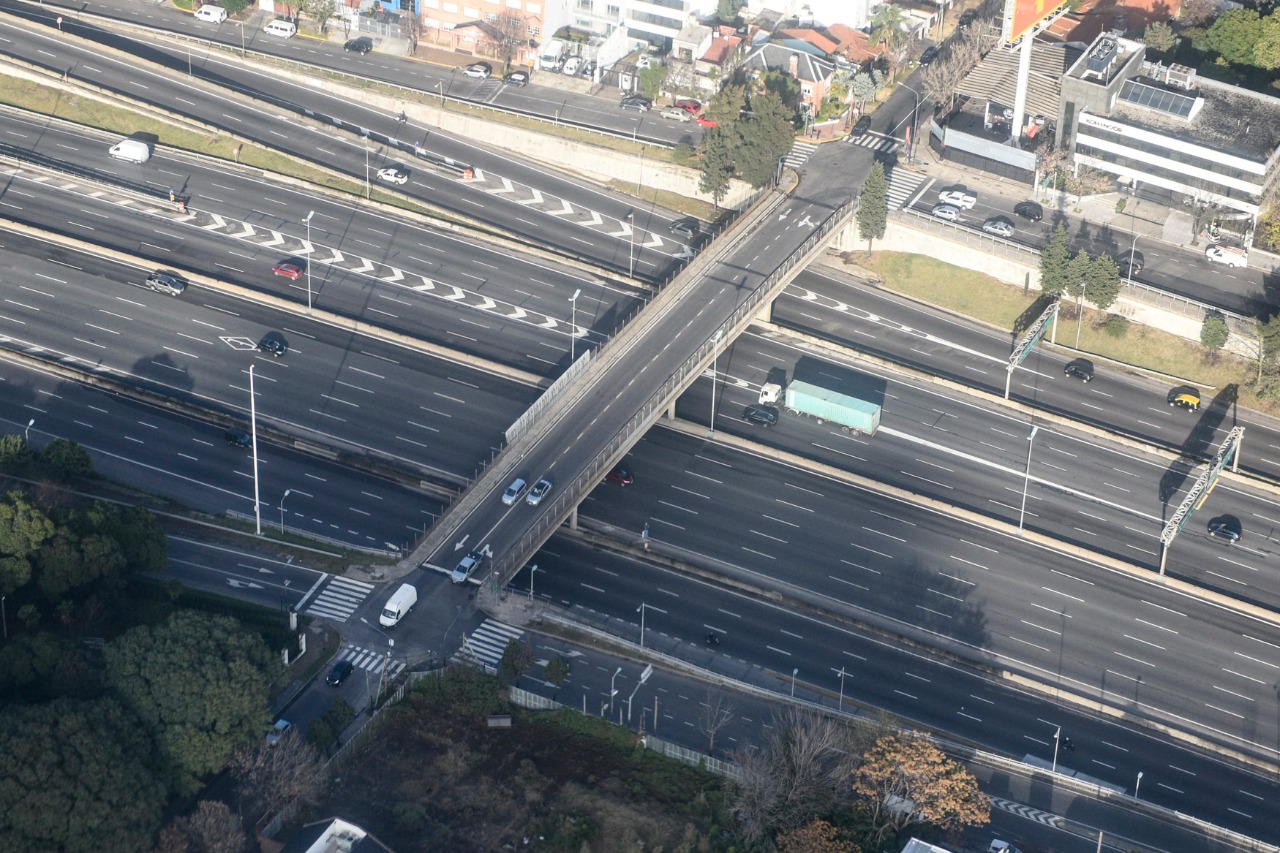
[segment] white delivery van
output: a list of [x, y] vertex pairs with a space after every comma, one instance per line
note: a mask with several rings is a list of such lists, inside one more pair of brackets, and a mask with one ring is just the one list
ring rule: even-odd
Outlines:
[[110, 148], [109, 153], [111, 157], [133, 163], [140, 164], [145, 162], [151, 157], [151, 148], [147, 143], [134, 139], [125, 139]]
[[194, 13], [197, 20], [219, 24], [225, 21], [228, 16], [227, 10], [221, 6], [215, 5], [203, 5]]
[[557, 39], [551, 39], [543, 48], [539, 58], [539, 67], [544, 70], [558, 71], [563, 65], [566, 49], [565, 43]]
[[270, 22], [264, 27], [263, 32], [269, 35], [287, 39], [292, 37], [297, 33], [297, 28], [295, 24], [286, 20], [277, 19]]
[[406, 583], [401, 585], [386, 603], [379, 619], [380, 624], [386, 627], [393, 627], [408, 614], [417, 601], [417, 592], [414, 586]]

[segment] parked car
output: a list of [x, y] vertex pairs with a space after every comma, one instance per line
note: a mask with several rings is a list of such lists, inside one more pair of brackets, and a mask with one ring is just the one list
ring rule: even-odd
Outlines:
[[699, 231], [699, 222], [691, 217], [687, 217], [673, 221], [669, 228], [671, 233], [691, 240]]
[[691, 121], [691, 115], [683, 110], [673, 108], [669, 108], [660, 113], [661, 117], [679, 122], [687, 122]]
[[503, 504], [508, 505], [513, 505], [523, 497], [528, 487], [528, 485], [525, 479], [518, 477], [507, 488], [502, 497]]
[[531, 506], [538, 506], [548, 493], [549, 494], [553, 487], [553, 482], [550, 477], [544, 477], [535, 484], [526, 497], [526, 503]]
[[285, 355], [288, 351], [288, 343], [277, 333], [272, 332], [264, 336], [257, 344], [257, 350], [271, 355], [275, 358], [279, 358]]
[[1064, 369], [1064, 373], [1067, 377], [1077, 379], [1085, 383], [1090, 382], [1094, 376], [1094, 366], [1092, 362], [1087, 359], [1082, 358], [1078, 358], [1067, 363]]
[[374, 44], [372, 38], [368, 37], [358, 37], [344, 42], [344, 51], [355, 52], [362, 55], [367, 54], [372, 51]]
[[202, 21], [220, 24], [227, 19], [228, 13], [226, 9], [217, 5], [203, 5], [195, 13], [195, 19]]
[[1041, 205], [1033, 201], [1023, 201], [1015, 205], [1014, 209], [1014, 213], [1023, 218], [1033, 222], [1038, 222], [1042, 220], [1043, 216], [1043, 209]]
[[704, 115], [697, 115], [695, 118], [696, 123], [703, 128], [713, 128], [716, 126], [716, 122], [712, 119]]
[[702, 103], [696, 99], [687, 98], [674, 101], [673, 106], [690, 114], [695, 114], [701, 111], [702, 107]]
[[744, 421], [756, 425], [770, 427], [776, 426], [779, 419], [779, 410], [772, 406], [755, 403], [745, 407], [742, 417]]
[[589, 60], [584, 62], [578, 76], [589, 79], [593, 78], [599, 64], [594, 60]]
[[973, 208], [976, 203], [976, 195], [964, 187], [958, 187], [952, 189], [940, 192], [938, 198], [939, 203], [967, 210]]
[[352, 663], [347, 660], [342, 660], [335, 663], [331, 668], [326, 678], [326, 683], [332, 686], [338, 686], [350, 675], [354, 668]]
[[870, 130], [872, 122], [872, 118], [868, 115], [864, 115], [857, 120], [852, 129], [851, 134], [851, 139], [859, 137], [866, 134], [866, 132]]
[[622, 467], [616, 467], [605, 478], [607, 482], [625, 487], [630, 485], [634, 482], [634, 478], [631, 472]]
[[963, 12], [960, 16], [957, 22], [957, 28], [962, 29], [966, 28], [972, 24], [978, 18], [978, 11], [974, 9], [970, 9]]
[[279, 742], [292, 727], [291, 721], [281, 719], [276, 721], [271, 731], [267, 734], [266, 739], [267, 743], [273, 745]]
[[1015, 231], [1015, 226], [1010, 220], [1003, 216], [997, 216], [986, 219], [982, 226], [982, 230], [987, 233], [1006, 238], [1011, 237]]
[[1167, 401], [1170, 406], [1184, 409], [1193, 412], [1197, 411], [1201, 403], [1201, 397], [1197, 389], [1190, 386], [1179, 386], [1171, 389], [1167, 396]]
[[487, 79], [492, 73], [492, 66], [486, 62], [476, 62], [465, 67], [464, 72], [465, 76], [481, 79]]
[[394, 165], [378, 170], [377, 175], [378, 179], [391, 184], [402, 185], [408, 182], [410, 173], [404, 166]]
[[1221, 516], [1208, 521], [1207, 532], [1211, 537], [1224, 541], [1229, 544], [1234, 544], [1242, 538], [1242, 525], [1238, 518], [1231, 516]]
[[944, 203], [939, 203], [932, 208], [931, 213], [934, 217], [946, 221], [954, 222], [959, 220], [960, 216], [960, 209], [953, 205]]
[[1224, 264], [1230, 267], [1245, 267], [1247, 263], [1247, 253], [1242, 249], [1230, 246], [1215, 245], [1207, 248], [1205, 254], [1206, 259], [1211, 262]]
[[654, 62], [653, 57], [647, 54], [641, 54], [636, 61], [637, 68], [641, 70], [650, 68]]
[[145, 279], [145, 286], [149, 289], [159, 293], [174, 296], [182, 295], [186, 287], [186, 283], [173, 274], [162, 270], [157, 270]]
[[503, 76], [503, 81], [509, 84], [524, 87], [529, 81], [529, 73], [522, 71], [513, 71]]
[[925, 67], [929, 65], [937, 58], [939, 51], [938, 47], [931, 45], [924, 50], [921, 55], [919, 60], [919, 64], [921, 67]]
[[630, 96], [622, 99], [619, 106], [624, 110], [633, 110], [639, 112], [647, 112], [651, 107], [651, 100], [640, 96]]
[[450, 576], [450, 580], [455, 584], [465, 582], [482, 562], [484, 558], [482, 554], [473, 551], [467, 554], [454, 569]]
[[287, 261], [276, 263], [272, 270], [274, 275], [287, 278], [291, 280], [297, 280], [303, 275], [303, 267], [298, 263]]
[[253, 444], [252, 437], [248, 432], [242, 429], [234, 428], [229, 428], [224, 433], [224, 440], [229, 446], [241, 449], [252, 449]]

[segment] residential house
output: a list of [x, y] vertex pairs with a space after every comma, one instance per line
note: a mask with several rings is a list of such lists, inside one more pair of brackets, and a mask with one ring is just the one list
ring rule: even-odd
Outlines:
[[800, 50], [780, 44], [768, 43], [757, 48], [744, 62], [744, 66], [759, 73], [779, 70], [799, 81], [802, 109], [807, 106], [813, 115], [817, 115], [832, 83], [835, 66], [831, 60], [821, 58], [806, 50]]
[[875, 61], [884, 51], [883, 45], [872, 44], [867, 33], [844, 24], [834, 24], [827, 27], [827, 35], [836, 40], [837, 45], [832, 55], [860, 68], [865, 68]]
[[1120, 5], [1111, 0], [1083, 0], [1074, 12], [1068, 12], [1056, 18], [1038, 37], [1043, 40], [1064, 43], [1090, 43], [1102, 33], [1116, 31], [1134, 33], [1143, 33], [1149, 24], [1156, 21], [1168, 21], [1180, 12], [1182, 0], [1124, 0]]
[[[518, 64], [531, 64], [536, 57], [537, 48], [561, 22], [547, 20], [544, 0], [464, 0], [460, 3], [453, 0], [417, 0], [420, 4], [421, 40], [423, 44], [491, 58], [502, 58], [504, 52], [500, 46], [508, 37], [513, 45], [521, 41], [532, 46], [518, 51], [520, 58], [513, 56], [512, 61]], [[467, 31], [454, 36], [453, 31], [460, 27]]]

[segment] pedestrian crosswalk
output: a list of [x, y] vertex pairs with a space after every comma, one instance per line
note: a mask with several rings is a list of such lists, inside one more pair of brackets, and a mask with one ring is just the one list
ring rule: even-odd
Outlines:
[[785, 164], [793, 169], [798, 168], [803, 165], [817, 148], [816, 144], [799, 140], [795, 140], [792, 148], [784, 159]]
[[464, 637], [462, 646], [451, 658], [452, 663], [468, 663], [482, 667], [490, 673], [495, 673], [499, 662], [509, 641], [513, 639], [519, 641], [524, 631], [487, 618], [480, 626], [467, 637]]
[[303, 611], [307, 614], [344, 623], [355, 611], [374, 588], [372, 584], [340, 577], [332, 577], [322, 590]]
[[903, 207], [915, 196], [920, 185], [927, 180], [932, 183], [932, 179], [928, 175], [899, 168], [894, 168], [889, 172], [888, 203], [888, 209], [895, 210]]
[[848, 138], [851, 144], [870, 149], [879, 153], [892, 153], [900, 147], [901, 141], [894, 137], [875, 131], [867, 131], [859, 136]]
[[[348, 644], [338, 656], [337, 660], [349, 661], [355, 668], [367, 670], [374, 674], [381, 674], [388, 659], [387, 649], [379, 650], [373, 650]], [[395, 678], [406, 668], [406, 662], [402, 660], [396, 660], [394, 656], [394, 648], [384, 677], [389, 681]]]

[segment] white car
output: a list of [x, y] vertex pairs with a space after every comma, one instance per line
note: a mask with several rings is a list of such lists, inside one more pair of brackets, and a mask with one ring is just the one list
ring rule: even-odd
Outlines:
[[477, 552], [470, 552], [462, 559], [450, 576], [451, 581], [456, 584], [465, 582], [471, 575], [483, 560], [483, 556]]
[[575, 76], [581, 67], [582, 63], [582, 58], [578, 56], [572, 56], [567, 59], [561, 71], [564, 75], [571, 76]]
[[292, 727], [291, 721], [280, 719], [274, 725], [272, 730], [267, 734], [266, 739], [267, 743], [273, 745], [279, 742]]
[[219, 24], [225, 21], [229, 15], [225, 8], [215, 5], [205, 5], [196, 10], [195, 17], [197, 20]]
[[661, 112], [661, 117], [667, 119], [683, 123], [686, 123], [692, 120], [691, 115], [683, 109], [672, 107]]
[[963, 188], [958, 188], [939, 193], [938, 199], [940, 204], [947, 205], [966, 210], [971, 209], [976, 205], [976, 195]]
[[509, 486], [502, 496], [502, 503], [509, 506], [514, 504], [523, 497], [528, 487], [526, 480], [522, 478], [516, 478]]
[[1211, 262], [1224, 264], [1231, 267], [1245, 267], [1247, 263], [1247, 253], [1241, 249], [1229, 246], [1216, 245], [1208, 247], [1205, 252], [1206, 259]]
[[492, 72], [492, 66], [484, 62], [479, 62], [466, 66], [464, 70], [464, 74], [469, 77], [484, 79], [488, 78]]
[[960, 216], [960, 212], [959, 208], [953, 205], [944, 203], [939, 203], [932, 208], [931, 213], [934, 217], [945, 221], [954, 222], [959, 220]]
[[378, 170], [377, 175], [378, 179], [385, 182], [398, 185], [402, 185], [408, 182], [409, 174], [408, 170], [398, 166], [392, 166]]
[[531, 506], [538, 506], [545, 497], [553, 489], [553, 483], [550, 477], [544, 477], [537, 482], [529, 492], [526, 498], [526, 503]]

